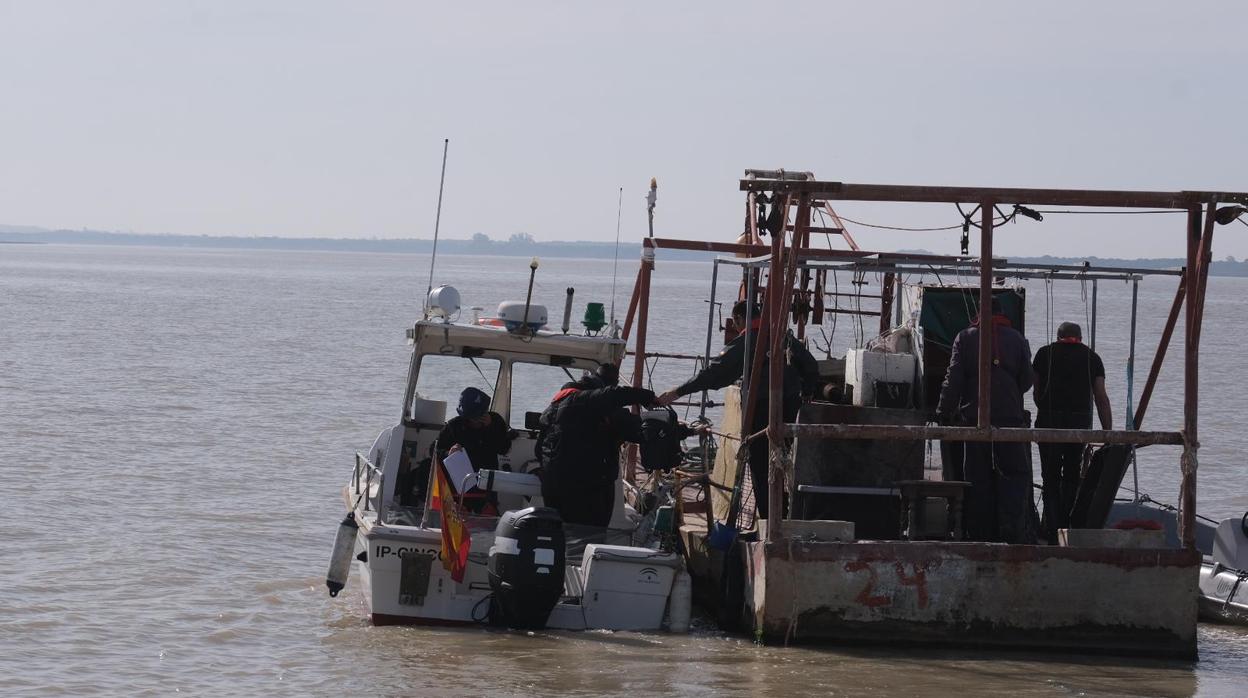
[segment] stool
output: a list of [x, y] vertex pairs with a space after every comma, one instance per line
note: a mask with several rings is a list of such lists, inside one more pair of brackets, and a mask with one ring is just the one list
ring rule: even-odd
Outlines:
[[921, 534], [922, 524], [926, 519], [926, 499], [930, 497], [944, 499], [947, 507], [947, 518], [946, 529], [943, 535], [936, 538], [943, 540], [961, 540], [964, 491], [971, 483], [962, 481], [910, 480], [896, 482], [902, 498], [901, 515], [901, 524], [907, 540], [920, 540], [925, 538]]

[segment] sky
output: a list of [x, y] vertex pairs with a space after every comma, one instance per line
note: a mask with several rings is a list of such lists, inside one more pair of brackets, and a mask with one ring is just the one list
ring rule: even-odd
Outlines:
[[[540, 240], [612, 240], [618, 195], [623, 186], [622, 238], [635, 241], [646, 233], [644, 192], [652, 175], [660, 182], [655, 231], [661, 236], [732, 241], [741, 230], [744, 200], [737, 183], [745, 167], [807, 170], [826, 180], [872, 183], [1164, 190], [1248, 190], [1248, 145], [1241, 139], [1248, 103], [1244, 2], [752, 2], [504, 3], [0, 0], [0, 224], [186, 234], [432, 238], [444, 137], [450, 140], [441, 234], [451, 238], [529, 232]], [[1182, 256], [1182, 215], [1143, 216], [1055, 216], [1005, 227], [995, 243], [999, 253], [1119, 256]], [[953, 207], [841, 203], [836, 210], [852, 219], [876, 224], [925, 227], [959, 223]], [[848, 225], [863, 248], [956, 252], [958, 233], [888, 233]], [[1248, 256], [1248, 228], [1233, 224], [1215, 235], [1215, 257]]]

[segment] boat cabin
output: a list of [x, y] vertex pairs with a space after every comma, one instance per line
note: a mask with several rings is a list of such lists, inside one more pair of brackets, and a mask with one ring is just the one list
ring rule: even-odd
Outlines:
[[375, 479], [381, 483], [369, 497], [373, 509], [386, 511], [386, 522], [416, 524], [424, 512], [428, 490], [429, 463], [438, 433], [453, 416], [461, 390], [475, 386], [491, 396], [491, 410], [501, 416], [517, 434], [509, 453], [500, 457], [500, 466], [513, 472], [526, 473], [536, 468], [537, 417], [562, 385], [603, 364], [621, 362], [625, 352], [624, 341], [607, 335], [581, 336], [543, 330], [513, 331], [491, 318], [465, 323], [436, 318], [419, 320], [407, 332], [412, 351], [400, 422], [379, 436], [369, 452], [365, 466], [375, 468]]

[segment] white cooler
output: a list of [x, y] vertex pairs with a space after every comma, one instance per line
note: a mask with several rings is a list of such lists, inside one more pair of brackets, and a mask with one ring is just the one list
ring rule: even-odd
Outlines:
[[611, 545], [590, 544], [585, 547], [581, 578], [584, 584], [582, 603], [586, 627], [594, 629], [629, 630], [659, 630], [662, 625], [665, 609], [675, 574], [681, 564], [679, 556], [645, 548]]

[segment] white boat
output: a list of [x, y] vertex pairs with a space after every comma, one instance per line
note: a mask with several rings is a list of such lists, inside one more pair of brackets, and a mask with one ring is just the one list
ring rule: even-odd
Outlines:
[[[452, 323], [458, 309], [458, 294], [446, 286], [431, 293], [430, 311], [407, 332], [413, 350], [399, 423], [382, 431], [366, 454], [358, 453], [344, 495], [348, 516], [341, 526], [327, 581], [332, 596], [344, 585], [351, 560], [373, 624], [465, 625], [492, 622], [519, 627], [547, 627], [563, 629], [659, 630], [671, 605], [669, 627], [679, 632], [687, 629], [691, 592], [680, 554], [660, 546], [648, 535], [660, 513], [656, 507], [643, 517], [626, 502], [622, 481], [618, 480], [614, 513], [608, 530], [561, 526], [553, 509], [542, 507], [535, 452], [538, 412], [522, 408], [548, 403], [559, 387], [582, 371], [624, 359], [625, 341], [609, 335], [582, 336], [539, 330], [546, 321], [545, 307], [504, 302], [497, 318]], [[437, 469], [422, 466], [446, 420], [447, 402], [421, 393], [424, 385], [463, 387], [478, 377], [492, 392], [492, 409], [519, 432], [497, 471], [483, 470], [452, 485], [460, 492], [472, 486], [495, 493], [502, 516], [464, 516], [471, 539], [466, 570], [458, 582], [445, 566], [440, 514], [431, 508], [432, 477], [415, 477]], [[537, 620], [515, 617], [515, 607], [550, 606], [540, 598], [554, 586], [549, 613], [537, 612]], [[525, 539], [525, 525], [551, 526], [538, 538]]]
[[[1198, 586], [1198, 612], [1200, 620], [1248, 625], [1248, 512], [1243, 517], [1225, 519], [1215, 527], [1208, 519], [1198, 518], [1196, 522], [1196, 546], [1203, 554]], [[1120, 501], [1113, 504], [1107, 525], [1111, 527], [1125, 520], [1147, 520], [1159, 524], [1170, 547], [1179, 547], [1177, 514], [1173, 507], [1162, 506], [1146, 498], [1141, 501]]]
[[1218, 526], [1214, 537], [1212, 553], [1205, 558], [1201, 568], [1199, 585], [1200, 589], [1199, 608], [1200, 617], [1207, 620], [1248, 625], [1248, 512], [1241, 519], [1226, 519]]

